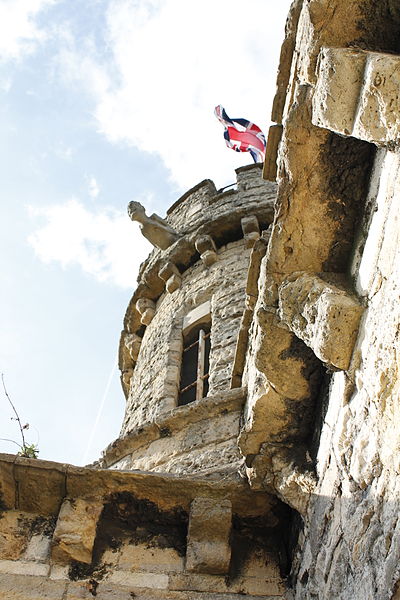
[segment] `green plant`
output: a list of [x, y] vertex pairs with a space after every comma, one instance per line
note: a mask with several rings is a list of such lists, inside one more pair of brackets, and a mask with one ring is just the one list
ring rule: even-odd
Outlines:
[[20, 448], [18, 455], [27, 458], [32, 458], [36, 459], [38, 457], [39, 451], [37, 444], [28, 444], [25, 438], [24, 431], [29, 429], [29, 423], [22, 425], [19, 415], [9, 395], [6, 387], [4, 378], [4, 374], [2, 372], [1, 376], [3, 388], [6, 397], [13, 410], [15, 417], [11, 417], [11, 419], [17, 421], [19, 427], [21, 438], [21, 444], [20, 444], [14, 440], [6, 438], [0, 438], [0, 440], [12, 442]]

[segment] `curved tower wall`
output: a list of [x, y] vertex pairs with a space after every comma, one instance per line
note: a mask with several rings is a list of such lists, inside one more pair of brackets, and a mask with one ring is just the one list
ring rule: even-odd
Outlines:
[[122, 435], [143, 424], [157, 418], [160, 414], [177, 406], [183, 345], [183, 330], [185, 317], [195, 309], [209, 303], [211, 330], [210, 370], [208, 397], [230, 389], [231, 371], [236, 345], [236, 341], [245, 302], [245, 289], [250, 252], [243, 239], [228, 244], [218, 249], [216, 262], [208, 268], [200, 260], [183, 274], [181, 286], [172, 294], [164, 293], [157, 302], [155, 315], [144, 334], [127, 402], [125, 417], [122, 429]]

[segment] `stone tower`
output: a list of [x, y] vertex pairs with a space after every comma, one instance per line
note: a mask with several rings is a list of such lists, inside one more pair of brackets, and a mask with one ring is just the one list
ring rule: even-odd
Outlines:
[[251, 290], [246, 289], [250, 255], [255, 243], [265, 247], [273, 217], [276, 184], [262, 180], [260, 165], [250, 165], [237, 169], [237, 184], [219, 192], [210, 180], [205, 180], [187, 192], [169, 209], [165, 224], [157, 217], [145, 217], [142, 232], [154, 241], [155, 249], [141, 268], [137, 288], [127, 310], [120, 345], [120, 363], [122, 383], [127, 400], [126, 412], [120, 438], [105, 451], [102, 465], [111, 468], [187, 473], [216, 478], [222, 475], [237, 478], [243, 461], [237, 445], [240, 416], [245, 394], [235, 373], [241, 358], [236, 343], [248, 332], [243, 321], [246, 305], [252, 302]]

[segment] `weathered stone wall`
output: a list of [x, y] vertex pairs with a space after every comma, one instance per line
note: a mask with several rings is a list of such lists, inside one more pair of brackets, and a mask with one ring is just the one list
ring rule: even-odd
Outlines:
[[284, 507], [264, 494], [250, 495], [243, 483], [209, 482], [149, 474], [83, 469], [66, 465], [5, 455], [0, 456], [0, 598], [6, 600], [72, 600], [97, 598], [104, 600], [158, 599], [163, 600], [235, 600], [244, 596], [257, 600], [283, 600], [285, 591], [280, 571], [279, 547], [281, 514], [285, 515]]
[[[155, 250], [141, 268], [139, 284], [128, 309], [121, 341], [120, 363], [125, 391], [131, 389], [122, 436], [108, 447], [100, 464], [108, 471], [83, 469], [10, 457], [0, 459], [0, 598], [72, 600], [96, 596], [100, 599], [233, 600], [239, 597], [305, 600], [398, 600], [400, 596], [399, 372], [400, 360], [400, 177], [398, 79], [399, 58], [389, 53], [399, 51], [400, 10], [393, 0], [294, 0], [286, 31], [273, 114], [276, 124], [268, 158], [264, 174], [277, 173], [279, 187], [273, 226], [260, 237], [258, 229], [270, 226], [274, 185], [259, 182], [257, 165], [238, 170], [237, 189], [218, 193], [210, 180], [193, 188], [172, 207], [167, 218], [175, 241], [163, 251]], [[188, 311], [209, 300], [213, 319], [209, 396], [184, 407], [176, 407], [184, 318]], [[285, 572], [292, 543], [291, 590], [285, 591], [280, 572]], [[236, 475], [240, 468], [250, 485]]]
[[[385, 52], [398, 52], [399, 10], [391, 1], [306, 0], [293, 3], [281, 65], [273, 116], [283, 133], [279, 147], [275, 140], [277, 128], [272, 135], [277, 155], [278, 195], [270, 242], [262, 263], [243, 381], [249, 386], [239, 444], [246, 460], [248, 478], [253, 488], [273, 491], [302, 515], [292, 572], [293, 596], [296, 600], [388, 600], [400, 597], [398, 452], [400, 441], [398, 424], [399, 384], [399, 296], [400, 243], [399, 210], [400, 186], [398, 75], [399, 57]], [[264, 173], [273, 173], [271, 156]]]
[[177, 402], [183, 344], [182, 332], [184, 316], [191, 310], [207, 301], [211, 301], [211, 335], [209, 397], [221, 391], [229, 389], [230, 379], [237, 334], [244, 306], [245, 294], [245, 287], [250, 250], [245, 247], [244, 239], [231, 243], [218, 249], [216, 262], [208, 268], [200, 261], [183, 273], [181, 286], [172, 294], [164, 293], [157, 303], [155, 314], [143, 337], [127, 403], [125, 419], [122, 429], [122, 436], [137, 427], [154, 420], [159, 415], [177, 406]]
[[364, 300], [366, 307], [350, 370], [345, 373], [334, 373], [331, 381], [327, 413], [324, 420], [317, 460], [318, 485], [313, 493], [300, 542], [301, 547], [296, 560], [296, 598], [386, 600], [392, 598], [400, 573], [400, 525], [398, 517], [400, 508], [399, 459], [400, 435], [399, 424], [400, 288], [400, 230], [399, 226], [400, 196], [400, 156], [396, 153], [381, 151], [377, 157], [370, 188], [368, 228], [360, 238], [352, 269], [357, 290]]
[[127, 470], [138, 469], [146, 471], [165, 472], [180, 474], [186, 474], [212, 479], [228, 478], [240, 480], [239, 473], [243, 464], [243, 458], [238, 449], [237, 440], [245, 394], [244, 390], [238, 389], [199, 400], [182, 407], [178, 407], [160, 416], [146, 425], [134, 430], [128, 435], [115, 441], [104, 451], [101, 463], [102, 467]]

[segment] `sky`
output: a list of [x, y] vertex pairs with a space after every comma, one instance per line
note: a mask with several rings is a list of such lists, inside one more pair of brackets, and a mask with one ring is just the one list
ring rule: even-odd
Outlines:
[[[225, 147], [222, 127], [213, 114], [215, 105], [222, 104], [230, 117], [248, 118], [267, 132], [281, 44], [290, 0], [95, 0], [0, 0], [0, 269], [2, 285], [0, 300], [0, 367], [8, 393], [26, 429], [27, 442], [39, 445], [39, 458], [81, 465], [92, 463], [119, 434], [125, 405], [116, 364], [119, 337], [125, 311], [135, 286], [139, 266], [152, 248], [125, 212], [130, 200], [140, 201], [148, 211], [164, 216], [168, 207], [188, 189], [207, 177], [219, 187], [235, 182], [234, 168], [253, 162], [247, 153], [239, 154]], [[0, 439], [0, 452], [15, 453], [21, 441], [14, 414], [2, 388], [0, 392]]]

